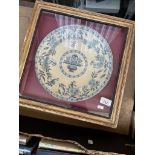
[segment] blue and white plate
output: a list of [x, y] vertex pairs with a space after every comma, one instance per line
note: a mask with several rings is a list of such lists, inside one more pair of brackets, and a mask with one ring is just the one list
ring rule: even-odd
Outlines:
[[107, 84], [110, 79], [112, 73], [113, 65], [113, 59], [112, 52], [106, 40], [96, 31], [91, 28], [85, 26], [77, 25], [68, 25], [56, 29], [51, 32], [43, 39], [38, 48], [36, 53], [35, 60], [35, 69], [37, 77], [40, 83], [43, 87], [46, 90], [52, 95], [57, 98], [66, 101], [75, 102], [85, 100], [94, 96], [100, 92]]

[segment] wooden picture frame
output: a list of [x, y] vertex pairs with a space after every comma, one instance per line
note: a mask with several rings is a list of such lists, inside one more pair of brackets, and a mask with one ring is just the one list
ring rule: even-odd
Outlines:
[[21, 80], [25, 64], [28, 56], [31, 43], [34, 33], [38, 18], [41, 10], [49, 10], [59, 13], [64, 13], [64, 14], [76, 17], [84, 18], [90, 20], [92, 20], [98, 22], [102, 22], [113, 25], [124, 27], [128, 29], [125, 45], [124, 51], [120, 68], [118, 79], [114, 101], [112, 110], [110, 118], [108, 118], [97, 116], [82, 112], [76, 111], [69, 109], [67, 109], [53, 105], [46, 104], [42, 104], [44, 103], [33, 100], [19, 97], [19, 102], [20, 108], [33, 110], [36, 111], [46, 113], [53, 115], [80, 121], [94, 124], [113, 128], [116, 128], [118, 123], [119, 115], [121, 107], [124, 90], [127, 76], [130, 60], [134, 39], [134, 22], [132, 21], [119, 18], [110, 16], [77, 9], [50, 3], [45, 2], [37, 1], [33, 10], [33, 13], [31, 22], [24, 41], [22, 49], [20, 53], [20, 59], [19, 78], [21, 82]]

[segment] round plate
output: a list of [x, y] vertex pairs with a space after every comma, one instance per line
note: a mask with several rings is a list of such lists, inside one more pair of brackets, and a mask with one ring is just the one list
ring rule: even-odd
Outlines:
[[41, 42], [36, 53], [35, 60], [35, 69], [37, 77], [42, 86], [52, 95], [57, 98], [63, 100], [73, 102], [82, 101], [94, 96], [98, 93], [105, 87], [108, 82], [110, 78], [112, 73], [113, 61], [112, 53], [108, 43], [98, 32], [88, 27], [79, 25], [68, 25], [56, 29], [48, 34]]

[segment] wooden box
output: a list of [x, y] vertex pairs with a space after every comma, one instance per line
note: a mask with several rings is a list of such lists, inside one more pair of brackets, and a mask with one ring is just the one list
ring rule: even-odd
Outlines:
[[[113, 100], [113, 102], [112, 106], [110, 110], [109, 117], [104, 117], [92, 114], [91, 113], [80, 110], [74, 110], [71, 108], [66, 108], [58, 106], [54, 104], [50, 100], [50, 104], [45, 102], [40, 99], [41, 100], [36, 100], [33, 98], [25, 96], [20, 92], [20, 109], [27, 109], [36, 111], [41, 112], [43, 116], [44, 115], [48, 114], [55, 117], [60, 117], [64, 119], [68, 119], [77, 120], [84, 123], [85, 122], [96, 125], [105, 126], [115, 128], [117, 127], [122, 100], [126, 81], [129, 66], [130, 62], [131, 53], [133, 45], [134, 35], [134, 22], [131, 21], [118, 18], [99, 14], [72, 8], [54, 4], [51, 4], [43, 2], [39, 2], [37, 1], [34, 8], [33, 13], [32, 20], [29, 29], [25, 38], [21, 53], [20, 54], [20, 84], [21, 84], [24, 73], [25, 66], [26, 66], [33, 40], [36, 33], [35, 31], [36, 29], [38, 20], [40, 16], [41, 11], [54, 12], [57, 14], [63, 14], [66, 16], [77, 18], [81, 18], [86, 20], [90, 20], [97, 23], [104, 24], [111, 26], [115, 26], [119, 28], [123, 28], [127, 30], [126, 33], [125, 41], [123, 50], [123, 54], [121, 58], [119, 69], [117, 82]], [[118, 45], [113, 44], [116, 46]]]

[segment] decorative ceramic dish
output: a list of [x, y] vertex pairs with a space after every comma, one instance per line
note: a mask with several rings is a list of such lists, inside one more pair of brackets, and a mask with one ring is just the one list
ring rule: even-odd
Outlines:
[[39, 46], [36, 53], [35, 60], [35, 69], [37, 77], [41, 85], [52, 95], [57, 98], [65, 101], [74, 102], [85, 100], [94, 96], [100, 92], [107, 84], [110, 79], [112, 73], [113, 63], [113, 59], [112, 52], [106, 40], [95, 30], [86, 26], [76, 25], [66, 25], [58, 28], [49, 33], [42, 41]]

